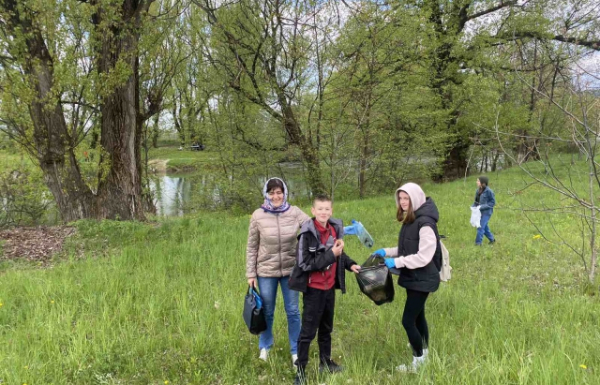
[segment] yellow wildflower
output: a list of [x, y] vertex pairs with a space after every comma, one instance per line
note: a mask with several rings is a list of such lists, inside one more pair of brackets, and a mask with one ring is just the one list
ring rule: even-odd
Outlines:
[[533, 239], [539, 239], [543, 237], [539, 234], [535, 235], [534, 234]]
[[586, 369], [587, 369], [587, 366], [583, 364], [578, 365], [581, 367], [579, 368]]

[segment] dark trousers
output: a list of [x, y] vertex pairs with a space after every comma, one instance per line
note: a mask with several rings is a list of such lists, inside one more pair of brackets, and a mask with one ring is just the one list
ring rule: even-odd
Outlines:
[[403, 327], [405, 328], [407, 335], [415, 356], [419, 357], [423, 355], [423, 348], [428, 346], [429, 340], [429, 333], [427, 323], [425, 316], [425, 303], [429, 294], [428, 292], [421, 292], [407, 289], [407, 296], [402, 321]]
[[298, 342], [298, 367], [304, 367], [307, 365], [309, 356], [309, 347], [318, 330], [318, 342], [321, 362], [328, 363], [331, 357], [331, 333], [333, 329], [334, 312], [335, 304], [335, 289], [325, 290], [314, 289], [309, 287], [303, 296], [303, 305], [302, 324]]

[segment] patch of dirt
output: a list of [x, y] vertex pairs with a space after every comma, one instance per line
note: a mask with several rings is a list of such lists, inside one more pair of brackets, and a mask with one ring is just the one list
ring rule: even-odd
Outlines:
[[75, 228], [66, 226], [56, 226], [54, 227], [21, 227], [0, 231], [0, 240], [2, 252], [0, 254], [0, 259], [24, 259], [29, 261], [46, 262], [50, 260], [53, 255], [61, 251], [66, 238], [77, 232]]

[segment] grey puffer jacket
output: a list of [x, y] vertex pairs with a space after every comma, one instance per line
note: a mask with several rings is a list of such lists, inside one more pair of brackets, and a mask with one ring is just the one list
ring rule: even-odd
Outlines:
[[267, 212], [261, 208], [254, 211], [250, 221], [249, 231], [246, 254], [246, 278], [267, 277], [284, 277], [290, 275], [296, 259], [297, 233], [304, 222], [310, 220], [309, 216], [296, 206], [291, 206], [288, 210], [282, 213], [273, 213]]

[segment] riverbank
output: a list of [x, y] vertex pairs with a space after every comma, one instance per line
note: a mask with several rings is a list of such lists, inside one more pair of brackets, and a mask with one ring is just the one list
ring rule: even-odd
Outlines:
[[[188, 148], [180, 150], [178, 146], [163, 146], [156, 148], [151, 148], [148, 153], [149, 165], [149, 170], [153, 173], [173, 173], [190, 172], [213, 167], [218, 167], [219, 161], [219, 157], [218, 150], [212, 149], [206, 149], [202, 151], [193, 151]], [[291, 149], [287, 151], [273, 151], [267, 154], [272, 162], [276, 163], [287, 162], [300, 162], [301, 160], [296, 150]]]
[[150, 149], [148, 155], [149, 159], [148, 166], [151, 173], [159, 174], [170, 173], [190, 172], [202, 169], [210, 166], [216, 160], [216, 154], [207, 150], [203, 151], [193, 151], [189, 149], [179, 150], [178, 147], [161, 147]]

